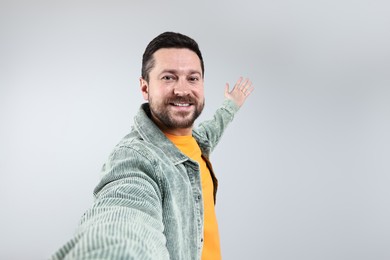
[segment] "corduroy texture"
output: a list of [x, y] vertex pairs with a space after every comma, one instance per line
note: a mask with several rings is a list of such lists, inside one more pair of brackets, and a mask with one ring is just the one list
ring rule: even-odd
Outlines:
[[[140, 110], [135, 119], [133, 129], [114, 149], [102, 170], [102, 179], [94, 190], [95, 201], [91, 208], [83, 215], [80, 225], [74, 237], [52, 256], [52, 260], [65, 259], [135, 259], [139, 260], [146, 259], [156, 260], [161, 259], [200, 259], [203, 245], [203, 207], [199, 165], [183, 154], [172, 144], [149, 118], [149, 108], [147, 103], [142, 105]], [[226, 99], [221, 107], [216, 112], [213, 119], [202, 123], [193, 133], [202, 151], [202, 156], [208, 159], [211, 152], [219, 141], [224, 130], [239, 108], [231, 101]], [[214, 197], [216, 193], [217, 183], [214, 173], [212, 173], [215, 188]]]

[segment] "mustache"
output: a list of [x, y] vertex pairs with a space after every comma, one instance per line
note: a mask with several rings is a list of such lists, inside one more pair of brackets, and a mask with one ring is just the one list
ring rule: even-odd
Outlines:
[[166, 104], [177, 103], [184, 103], [195, 104], [197, 103], [195, 99], [191, 97], [187, 96], [188, 97], [173, 97], [169, 98], [166, 100]]

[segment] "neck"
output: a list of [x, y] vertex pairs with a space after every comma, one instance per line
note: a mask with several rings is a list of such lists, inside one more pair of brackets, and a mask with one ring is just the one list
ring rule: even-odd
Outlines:
[[162, 129], [160, 130], [168, 134], [178, 136], [192, 136], [192, 128], [180, 129], [169, 129], [167, 128], [163, 129], [160, 127], [158, 128]]

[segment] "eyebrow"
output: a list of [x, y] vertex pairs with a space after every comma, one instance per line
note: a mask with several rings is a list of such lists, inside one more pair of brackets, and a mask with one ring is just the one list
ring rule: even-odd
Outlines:
[[[172, 69], [166, 69], [162, 71], [161, 71], [160, 75], [164, 73], [178, 74], [179, 72], [178, 70]], [[192, 75], [193, 74], [199, 74], [201, 77], [202, 73], [200, 71], [196, 70], [192, 70], [188, 71], [188, 74]]]

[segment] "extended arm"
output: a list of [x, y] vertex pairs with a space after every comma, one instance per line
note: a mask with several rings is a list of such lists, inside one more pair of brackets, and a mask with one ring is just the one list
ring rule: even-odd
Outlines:
[[84, 214], [76, 236], [55, 254], [52, 259], [170, 259], [166, 246], [166, 239], [163, 232], [161, 193], [159, 188], [158, 179], [155, 175], [153, 166], [135, 150], [124, 147], [117, 150], [111, 157], [104, 170], [105, 174], [95, 190], [96, 199], [92, 207]]
[[221, 136], [229, 123], [233, 120], [234, 115], [245, 102], [247, 98], [252, 92], [254, 88], [253, 87], [252, 82], [248, 79], [244, 79], [240, 77], [231, 91], [229, 89], [229, 85], [227, 82], [225, 89], [225, 99], [221, 107], [217, 110], [212, 119], [202, 122], [199, 126], [195, 131], [195, 133], [206, 138], [210, 143], [210, 147], [214, 148], [219, 141]]

